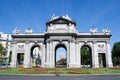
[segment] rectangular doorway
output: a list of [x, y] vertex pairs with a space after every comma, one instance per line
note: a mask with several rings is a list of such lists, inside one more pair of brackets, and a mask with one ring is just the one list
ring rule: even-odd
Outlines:
[[106, 57], [105, 53], [99, 53], [98, 57], [99, 59], [99, 67], [106, 67]]
[[17, 56], [17, 66], [19, 67], [23, 67], [24, 61], [24, 53], [18, 53]]

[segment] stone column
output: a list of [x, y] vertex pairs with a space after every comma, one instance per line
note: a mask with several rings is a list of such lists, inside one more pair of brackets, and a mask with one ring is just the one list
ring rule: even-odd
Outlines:
[[52, 59], [53, 57], [52, 62], [54, 68], [55, 66], [55, 46], [56, 48], [55, 43], [53, 40], [52, 44], [53, 48], [52, 46]]
[[105, 42], [108, 43], [106, 45], [107, 49], [106, 58], [106, 66], [109, 67], [113, 67], [112, 59], [110, 46], [110, 41]]
[[24, 68], [31, 68], [31, 59], [30, 50], [31, 52], [29, 45], [29, 41], [26, 41], [25, 48], [24, 61]]
[[11, 45], [13, 45], [13, 48], [12, 53], [10, 66], [13, 67], [17, 67], [17, 52], [16, 54], [17, 48], [17, 43], [15, 42]]
[[70, 44], [68, 40], [67, 47], [67, 68], [69, 68], [70, 58]]
[[54, 59], [53, 54], [54, 56], [53, 51], [53, 42], [54, 41], [50, 40], [49, 50], [50, 62], [50, 67], [54, 67], [53, 60]]
[[76, 58], [75, 56], [75, 61], [77, 65], [75, 66], [79, 68], [82, 66], [80, 66], [81, 64], [81, 59], [80, 48], [78, 40], [75, 45], [76, 45], [75, 50]]
[[43, 43], [41, 47], [42, 51], [41, 49], [42, 53], [42, 55], [41, 60], [42, 58], [41, 63], [42, 63], [41, 66], [44, 67], [45, 67], [45, 45]]
[[70, 60], [69, 67], [75, 67], [76, 66], [75, 55], [75, 42], [76, 41], [72, 40], [70, 42]]
[[50, 53], [49, 49], [50, 51], [49, 46], [50, 44], [48, 40], [47, 42], [46, 45], [47, 43], [46, 50], [46, 67], [49, 67], [50, 59], [50, 54], [48, 53]]
[[92, 54], [92, 67], [94, 68], [98, 68], [99, 66], [98, 62], [98, 58], [97, 45], [95, 40], [93, 43], [93, 47], [92, 51], [93, 49]]

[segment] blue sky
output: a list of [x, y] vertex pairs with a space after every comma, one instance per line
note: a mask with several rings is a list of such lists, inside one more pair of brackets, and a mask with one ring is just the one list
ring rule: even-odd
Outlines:
[[59, 47], [56, 51], [56, 61], [60, 60], [60, 55], [61, 54], [63, 54], [63, 56], [61, 56], [61, 57], [66, 58], [67, 58], [67, 52], [65, 48], [61, 47]]
[[52, 14], [55, 14], [59, 16], [68, 14], [69, 16], [75, 20], [77, 24], [76, 29], [80, 32], [89, 32], [89, 29], [93, 26], [97, 27], [98, 29], [98, 31], [103, 31], [101, 30], [107, 26], [111, 31], [112, 36], [111, 39], [111, 44], [112, 46], [114, 42], [119, 41], [120, 41], [120, 19], [120, 0], [0, 0], [0, 31], [12, 34], [13, 29], [16, 27], [17, 27], [23, 32], [29, 27], [31, 27], [32, 28], [34, 32], [44, 32], [46, 28], [45, 24], [47, 20], [51, 18]]

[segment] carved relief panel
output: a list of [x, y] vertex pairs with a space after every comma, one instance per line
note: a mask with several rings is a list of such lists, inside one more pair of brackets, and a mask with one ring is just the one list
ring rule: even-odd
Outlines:
[[18, 43], [17, 45], [17, 49], [20, 50], [26, 49], [25, 48], [25, 43]]
[[98, 53], [106, 53], [106, 44], [103, 42], [99, 42], [101, 43], [97, 43], [97, 49]]

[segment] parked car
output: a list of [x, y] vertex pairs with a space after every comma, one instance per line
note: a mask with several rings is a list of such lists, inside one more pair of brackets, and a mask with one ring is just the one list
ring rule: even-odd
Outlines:
[[10, 63], [7, 63], [3, 61], [4, 62], [0, 62], [0, 67], [3, 67], [10, 66]]

